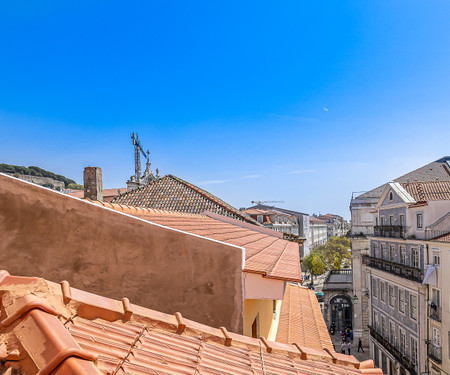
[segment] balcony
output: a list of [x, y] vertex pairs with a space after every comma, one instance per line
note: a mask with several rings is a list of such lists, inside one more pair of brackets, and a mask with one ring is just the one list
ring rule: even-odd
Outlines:
[[428, 356], [436, 362], [440, 364], [441, 364], [442, 360], [442, 348], [434, 345], [430, 343], [428, 346]]
[[406, 235], [406, 228], [405, 226], [395, 225], [384, 225], [380, 226], [374, 226], [374, 236], [377, 237], [402, 238], [405, 239]]
[[428, 316], [432, 319], [438, 322], [441, 322], [441, 312], [442, 308], [440, 307], [436, 307], [436, 305], [433, 306], [435, 307], [429, 306], [428, 309]]
[[364, 264], [370, 267], [378, 269], [410, 280], [418, 282], [423, 282], [424, 270], [393, 262], [379, 258], [363, 255], [362, 258]]
[[416, 369], [414, 364], [405, 356], [393, 345], [385, 338], [373, 328], [374, 327], [369, 326], [370, 333], [373, 338], [381, 345], [385, 348], [388, 353], [392, 354], [395, 358], [404, 368], [408, 370], [411, 375], [417, 375]]

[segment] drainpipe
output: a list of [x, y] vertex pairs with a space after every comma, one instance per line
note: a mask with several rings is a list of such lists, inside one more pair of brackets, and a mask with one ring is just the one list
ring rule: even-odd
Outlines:
[[[428, 355], [430, 342], [429, 335], [429, 330], [428, 311], [429, 307], [428, 303], [429, 297], [429, 284], [427, 284], [426, 295], [426, 312], [427, 310], [426, 318], [426, 341], [425, 339], [426, 347], [426, 359], [425, 363], [427, 372], [430, 373]], [[427, 263], [427, 265], [430, 258], [429, 257], [429, 246], [430, 245], [426, 244]]]

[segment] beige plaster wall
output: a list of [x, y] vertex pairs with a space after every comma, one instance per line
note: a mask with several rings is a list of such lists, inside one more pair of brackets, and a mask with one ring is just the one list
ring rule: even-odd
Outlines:
[[5, 175], [0, 173], [0, 269], [5, 269], [15, 275], [38, 276], [57, 282], [66, 279], [74, 287], [117, 299], [127, 296], [132, 303], [168, 313], [179, 311], [187, 318], [216, 327], [223, 326], [232, 331], [241, 333], [243, 329], [243, 302], [242, 249], [237, 247], [160, 226], [74, 198]]

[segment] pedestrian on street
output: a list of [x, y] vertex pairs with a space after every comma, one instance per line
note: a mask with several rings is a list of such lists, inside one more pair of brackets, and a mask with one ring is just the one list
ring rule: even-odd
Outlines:
[[[348, 351], [348, 355], [350, 355], [351, 351], [351, 343], [349, 340], [347, 346]], [[345, 349], [344, 352], [345, 354]]]
[[361, 338], [359, 338], [358, 346], [358, 350], [357, 350], [359, 353], [360, 349], [361, 349], [364, 354], [364, 348], [363, 350]]
[[346, 345], [344, 339], [341, 344], [341, 353], [344, 354], [345, 354], [345, 347]]

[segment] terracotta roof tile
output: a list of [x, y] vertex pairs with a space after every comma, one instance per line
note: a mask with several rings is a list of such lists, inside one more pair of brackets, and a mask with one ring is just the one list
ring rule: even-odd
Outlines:
[[423, 202], [445, 200], [450, 200], [450, 181], [432, 181], [428, 182], [424, 182], [404, 183], [402, 185], [409, 194], [418, 202]]
[[325, 349], [333, 350], [333, 346], [316, 297], [313, 291], [298, 285], [287, 283], [285, 292], [281, 307], [279, 327], [277, 333], [276, 341], [290, 344], [295, 342], [302, 346], [320, 350]]
[[[329, 350], [320, 350], [298, 345], [291, 345], [254, 339], [203, 325], [186, 319], [131, 305], [132, 313], [126, 320], [123, 313], [123, 301], [116, 301], [70, 288], [71, 300], [65, 303], [60, 285], [40, 279], [9, 276], [4, 270], [0, 272], [0, 292], [3, 297], [0, 303], [2, 322], [17, 314], [17, 301], [30, 294], [34, 295], [36, 306], [10, 322], [9, 326], [0, 325], [0, 342], [8, 342], [7, 352], [2, 360], [8, 366], [14, 366], [26, 374], [97, 374], [208, 374], [246, 374], [263, 375], [264, 371], [268, 374], [291, 375], [316, 374], [320, 375], [372, 373], [381, 375], [381, 370], [373, 368], [373, 361], [358, 362], [351, 356], [339, 355]], [[54, 312], [46, 312], [40, 306], [51, 305]], [[122, 307], [122, 313], [112, 319]], [[180, 331], [180, 319], [185, 325]], [[5, 311], [6, 303], [10, 307]]]
[[241, 220], [257, 225], [260, 225], [247, 215], [210, 193], [173, 175], [168, 175], [153, 181], [144, 186], [121, 195], [113, 200], [112, 202], [145, 208], [151, 208], [178, 212], [191, 213], [201, 213], [207, 211]]
[[245, 271], [259, 273], [265, 277], [297, 282], [301, 280], [301, 273], [298, 244], [278, 237], [278, 232], [273, 232], [273, 236], [259, 232], [263, 230], [268, 234], [272, 231], [248, 224], [244, 224], [240, 221], [229, 218], [227, 222], [200, 214], [191, 214], [149, 209], [139, 209], [113, 203], [93, 202], [106, 207], [123, 212], [151, 222], [234, 245], [244, 247], [246, 251]]
[[[408, 173], [393, 180], [394, 182], [403, 183], [411, 183], [423, 181], [450, 181], [450, 168], [448, 163], [450, 162], [450, 156], [444, 156], [444, 157], [419, 168]], [[380, 198], [387, 184], [384, 184], [380, 186], [356, 197], [357, 198], [373, 198], [371, 197]]]

